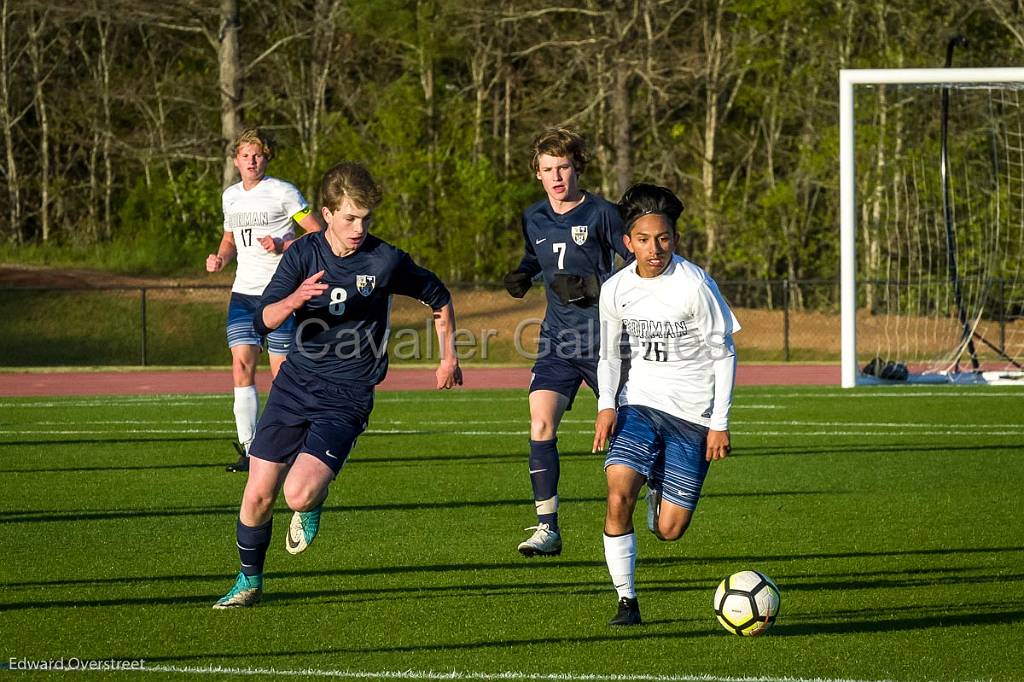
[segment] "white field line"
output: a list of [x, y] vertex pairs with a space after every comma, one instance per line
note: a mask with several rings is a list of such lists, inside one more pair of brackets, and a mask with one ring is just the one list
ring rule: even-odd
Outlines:
[[[907, 428], [935, 429], [945, 427], [947, 424], [899, 422], [870, 422], [848, 421], [819, 421], [781, 420], [759, 421], [743, 419], [738, 421], [745, 425], [792, 426], [809, 426], [864, 427]], [[1017, 423], [995, 424], [989, 424], [973, 423], [963, 427], [970, 428], [980, 433], [990, 428], [1024, 430], [1024, 423], [1018, 421]]]
[[[225, 419], [213, 420], [162, 420], [158, 419], [142, 420], [127, 419], [123, 420], [46, 420], [23, 422], [17, 425], [22, 427], [53, 426], [77, 427], [92, 426], [169, 426], [165, 429], [156, 429], [151, 432], [220, 433], [225, 429], [208, 429], [196, 428], [202, 425], [218, 426], [226, 428], [233, 425], [233, 421]], [[955, 429], [950, 432], [945, 424], [904, 422], [817, 421], [813, 420], [744, 420], [736, 420], [744, 426], [770, 426], [862, 428], [906, 428], [936, 430], [942, 429], [942, 433], [961, 432]], [[380, 425], [390, 427], [402, 426], [408, 428], [370, 429], [368, 433], [416, 433], [425, 432], [435, 426], [468, 425], [521, 425], [526, 418], [515, 417], [502, 419], [476, 420], [379, 420]], [[962, 427], [976, 433], [984, 433], [991, 429], [1024, 432], [1024, 423], [1009, 423], [987, 424], [973, 423]], [[592, 425], [593, 419], [566, 418], [561, 423]], [[39, 432], [57, 433], [57, 431], [46, 429]], [[182, 428], [175, 425], [186, 425], [193, 428]], [[118, 428], [118, 432], [133, 432]], [[139, 430], [136, 432], [148, 432], [151, 430]], [[494, 431], [496, 435], [505, 431]], [[475, 433], [491, 433], [481, 431]]]
[[801, 400], [825, 398], [849, 399], [864, 398], [875, 399], [884, 398], [956, 397], [986, 398], [995, 397], [1014, 397], [1019, 399], [1022, 395], [1022, 391], [1018, 389], [992, 391], [984, 390], [937, 390], [919, 391], [906, 387], [889, 387], [882, 389], [846, 389], [842, 391], [823, 392], [819, 391], [807, 392], [791, 392], [784, 389], [776, 391], [755, 389], [750, 392], [760, 398], [787, 399]]
[[298, 669], [284, 669], [245, 667], [147, 665], [140, 672], [179, 673], [189, 675], [211, 674], [268, 677], [327, 677], [352, 679], [417, 680], [527, 680], [567, 682], [892, 682], [888, 680], [860, 680], [844, 678], [805, 678], [785, 676], [724, 676], [709, 674], [689, 675], [685, 674], [669, 675], [644, 674], [558, 673], [531, 673], [511, 671], [494, 673], [461, 671], [420, 671], [414, 670], [372, 671], [339, 670], [310, 668]]
[[[929, 397], [1020, 398], [1023, 392], [1017, 389], [987, 390], [935, 390], [919, 391], [909, 387], [888, 387], [884, 389], [851, 389], [843, 391], [815, 392], [780, 390], [755, 390], [752, 395], [761, 398], [801, 401], [827, 398], [848, 399], [911, 398]], [[165, 406], [189, 406], [198, 401], [227, 401], [231, 399], [230, 393], [212, 394], [175, 394], [128, 396], [115, 396], [108, 398], [86, 398], [59, 400], [41, 400], [26, 402], [7, 400], [0, 401], [0, 409], [17, 408], [94, 407], [126, 406], [150, 404]], [[518, 395], [482, 397], [466, 393], [434, 392], [422, 392], [415, 396], [408, 397], [395, 395], [378, 394], [376, 404], [397, 403], [451, 402], [519, 402], [524, 400], [525, 390]], [[739, 403], [734, 404], [734, 408], [774, 409], [778, 406], [763, 407]]]
[[[178, 394], [163, 396], [118, 396], [107, 399], [99, 398], [56, 400], [48, 400], [25, 402], [5, 400], [0, 402], [0, 409], [22, 408], [89, 407], [105, 407], [147, 405], [172, 406], [191, 406], [197, 401], [215, 401], [230, 402], [232, 398], [230, 393], [208, 395], [204, 394], [186, 395]], [[508, 396], [476, 397], [471, 395], [437, 391], [436, 395], [429, 393], [414, 397], [382, 396], [379, 392], [375, 400], [375, 404], [398, 403], [449, 402], [526, 402], [525, 391], [520, 396]]]
[[167, 425], [174, 424], [197, 425], [232, 425], [235, 421], [226, 419], [210, 420], [168, 419], [138, 420], [130, 419], [128, 420], [59, 420], [22, 422], [27, 426], [36, 426], [101, 425]]
[[[76, 420], [40, 420], [21, 422], [20, 426], [75, 426], [116, 425], [202, 425], [229, 426], [235, 423], [231, 419], [210, 419], [204, 420], [182, 419], [140, 419], [106, 420], [74, 419]], [[512, 417], [501, 419], [463, 420], [420, 419], [414, 420], [394, 420], [376, 419], [373, 421], [386, 425], [404, 425], [423, 426], [454, 425], [496, 425], [501, 424], [520, 425], [529, 420], [524, 414], [522, 417]], [[571, 423], [593, 425], [593, 419], [566, 418], [561, 420], [562, 424]], [[798, 422], [762, 422], [766, 423], [782, 423], [789, 424]], [[745, 423], [763, 423], [745, 421]], [[931, 424], [919, 426], [936, 426]], [[892, 424], [895, 426], [903, 424]]]
[[[973, 426], [966, 426], [962, 429], [936, 429], [925, 431], [887, 430], [874, 429], [866, 430], [835, 429], [819, 430], [760, 430], [730, 429], [732, 436], [757, 437], [830, 436], [847, 436], [867, 438], [882, 437], [958, 436], [976, 438], [980, 435], [991, 436], [1024, 436], [1024, 425], [1004, 430], [994, 430]], [[152, 429], [62, 429], [40, 428], [36, 429], [0, 429], [0, 436], [21, 436], [34, 435], [38, 436], [105, 435], [159, 435], [194, 434], [217, 436], [232, 436], [236, 431], [227, 428], [218, 430], [190, 428]], [[529, 432], [526, 428], [514, 430], [444, 430], [444, 434], [456, 436], [527, 436]], [[365, 433], [371, 435], [437, 435], [439, 430], [422, 428], [418, 429], [370, 428]], [[566, 435], [594, 435], [591, 429], [579, 429], [575, 430], [561, 429], [560, 432]], [[839, 424], [844, 427], [857, 426], [849, 424]]]

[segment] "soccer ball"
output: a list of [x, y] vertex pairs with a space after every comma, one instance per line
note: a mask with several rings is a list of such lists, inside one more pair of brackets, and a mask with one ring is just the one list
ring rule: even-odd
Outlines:
[[779, 590], [772, 580], [763, 574], [753, 570], [746, 570], [726, 577], [719, 585], [714, 596], [713, 606], [717, 619], [725, 629], [734, 634], [745, 636], [758, 636], [774, 624], [779, 610], [780, 600]]

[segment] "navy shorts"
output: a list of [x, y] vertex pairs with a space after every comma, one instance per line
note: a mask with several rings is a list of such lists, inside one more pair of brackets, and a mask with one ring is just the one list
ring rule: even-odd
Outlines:
[[[263, 346], [264, 338], [256, 332], [253, 326], [253, 320], [261, 298], [260, 296], [248, 295], [231, 292], [228, 309], [227, 338], [229, 348], [241, 345]], [[283, 324], [266, 337], [269, 352], [276, 355], [286, 355], [293, 338], [295, 329], [294, 317], [290, 316]]]
[[563, 358], [554, 353], [548, 353], [537, 359], [532, 369], [532, 374], [529, 392], [540, 390], [550, 390], [565, 396], [569, 399], [569, 404], [567, 409], [571, 409], [575, 397], [583, 381], [597, 394], [598, 387], [597, 380], [597, 359]]
[[266, 404], [257, 424], [255, 436], [250, 448], [250, 455], [268, 461], [281, 463], [290, 462], [300, 453], [305, 452], [322, 461], [337, 475], [354, 446], [359, 435], [365, 431], [373, 406], [374, 386], [336, 386], [290, 370], [286, 361], [273, 382]]
[[622, 464], [630, 467], [647, 478], [648, 487], [653, 490], [660, 490], [664, 499], [678, 506], [692, 511], [696, 508], [709, 465], [706, 459], [707, 427], [691, 423], [658, 410], [644, 406], [628, 405], [618, 409], [616, 427], [605, 463], [605, 468], [614, 464]]

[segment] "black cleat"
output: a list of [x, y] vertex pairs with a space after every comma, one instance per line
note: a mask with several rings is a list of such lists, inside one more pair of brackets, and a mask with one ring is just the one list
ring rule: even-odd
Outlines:
[[230, 472], [249, 472], [249, 459], [243, 447], [238, 442], [231, 442], [239, 457], [238, 461], [225, 467], [225, 471]]
[[617, 615], [608, 623], [612, 626], [638, 625], [642, 623], [637, 597], [631, 598], [623, 597], [619, 599]]

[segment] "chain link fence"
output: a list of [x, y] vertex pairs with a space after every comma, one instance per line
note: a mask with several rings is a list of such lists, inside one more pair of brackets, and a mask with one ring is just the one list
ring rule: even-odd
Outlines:
[[[230, 287], [221, 285], [106, 287], [88, 288], [0, 288], [0, 367], [84, 366], [222, 366], [231, 362], [224, 335]], [[741, 361], [804, 362], [838, 362], [840, 349], [839, 284], [833, 280], [726, 280], [718, 283], [744, 329], [735, 337]], [[535, 286], [524, 299], [511, 299], [500, 286], [452, 286], [458, 322], [460, 354], [464, 362], [531, 364], [525, 352], [533, 351], [544, 308], [544, 291]], [[432, 362], [437, 356], [429, 311], [412, 299], [395, 297], [392, 313], [391, 349], [393, 362]], [[1003, 311], [995, 322], [998, 327], [1017, 311]]]

